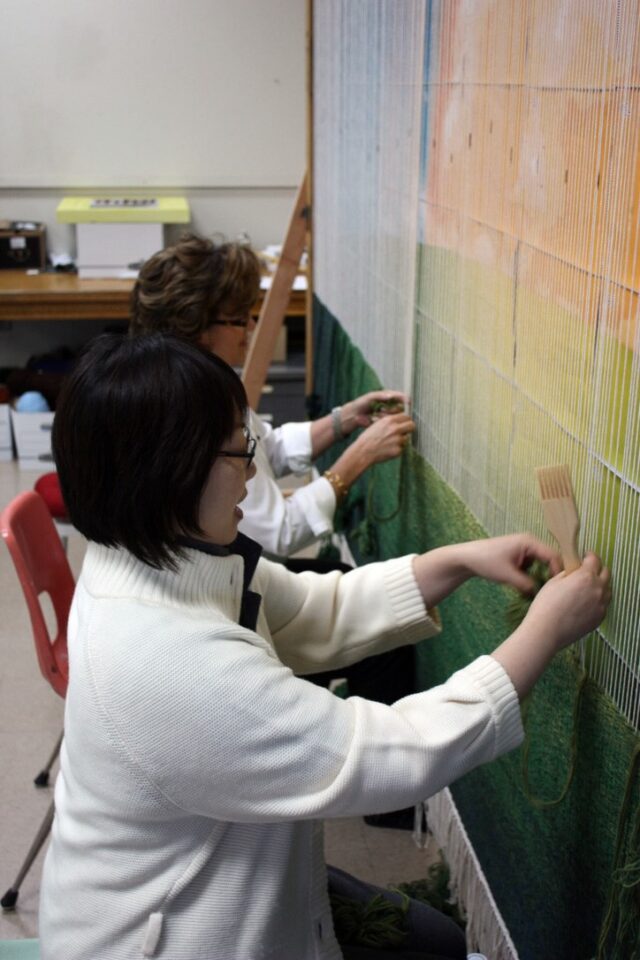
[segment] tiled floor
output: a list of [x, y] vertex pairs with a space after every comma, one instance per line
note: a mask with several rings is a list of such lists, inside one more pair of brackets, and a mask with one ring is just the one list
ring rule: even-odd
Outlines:
[[[63, 704], [40, 675], [36, 661], [25, 603], [8, 552], [0, 545], [0, 771], [0, 807], [2, 811], [0, 845], [0, 895], [10, 886], [51, 799], [51, 789], [36, 789], [32, 779], [44, 763], [62, 727]], [[327, 861], [379, 886], [424, 877], [437, 852], [430, 842], [424, 850], [417, 848], [408, 832], [368, 827], [358, 818], [327, 822], [326, 827]], [[22, 885], [16, 912], [0, 914], [0, 939], [37, 936], [37, 911], [42, 852]], [[15, 462], [0, 463], [0, 509], [19, 492], [32, 487], [38, 473], [19, 471]], [[78, 535], [69, 539], [69, 557], [76, 576], [82, 562], [83, 542]]]

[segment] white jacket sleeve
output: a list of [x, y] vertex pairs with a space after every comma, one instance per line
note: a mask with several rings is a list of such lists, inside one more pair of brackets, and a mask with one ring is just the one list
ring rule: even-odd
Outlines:
[[273, 473], [277, 477], [284, 477], [290, 473], [298, 475], [307, 472], [311, 466], [311, 421], [307, 420], [297, 423], [284, 423], [279, 427], [273, 427], [259, 418], [254, 414], [255, 419], [251, 422], [255, 424]]
[[[276, 480], [276, 476], [268, 455], [282, 452], [282, 444], [273, 438], [279, 431], [273, 431], [268, 425], [254, 426], [258, 418], [252, 415], [251, 428], [259, 438], [255, 456], [256, 474], [247, 485], [247, 498], [242, 502], [243, 518], [238, 528], [263, 546], [264, 550], [274, 556], [286, 557], [314, 543], [322, 536], [332, 531], [336, 502], [335, 493], [326, 478], [319, 478], [294, 490], [290, 496], [285, 497]], [[291, 424], [286, 426], [294, 428], [302, 428], [300, 432], [309, 434], [309, 424]]]
[[[91, 642], [92, 680], [85, 693], [101, 692], [100, 717], [110, 724], [110, 743], [118, 743], [122, 757], [169, 802], [190, 813], [239, 823], [347, 816], [402, 808], [430, 795], [478, 765], [516, 746], [522, 738], [518, 698], [507, 674], [493, 657], [481, 657], [440, 686], [405, 698], [390, 706], [353, 697], [345, 701], [297, 676], [279, 658], [268, 639], [221, 618], [211, 624], [209, 616], [172, 617], [170, 605], [161, 616], [155, 604], [121, 603], [118, 616], [125, 623], [136, 617], [136, 657], [130, 656], [131, 631], [109, 634], [109, 644]], [[374, 649], [373, 633], [382, 630], [382, 646], [430, 631], [424, 608], [415, 603], [417, 588], [404, 558], [334, 577], [302, 576], [294, 601], [276, 596], [264, 610], [275, 630], [276, 650], [292, 660], [296, 657], [295, 631], [304, 661], [314, 646], [332, 643], [332, 631], [353, 649], [362, 635]], [[284, 587], [296, 577], [269, 564], [259, 566], [254, 586]], [[99, 642], [114, 617], [110, 602], [100, 616], [93, 615], [91, 631]]]
[[188, 659], [178, 643], [152, 669], [171, 678], [171, 697], [144, 697], [142, 692], [123, 703], [115, 718], [127, 753], [136, 758], [142, 775], [155, 785], [167, 801], [191, 813], [239, 823], [351, 816], [403, 808], [429, 796], [481, 763], [489, 761], [522, 742], [518, 698], [504, 669], [492, 657], [481, 657], [439, 687], [405, 698], [390, 706], [356, 697], [344, 700], [296, 676], [263, 647], [218, 633], [191, 645]]
[[279, 478], [289, 474], [299, 475], [309, 470], [312, 464], [311, 421], [287, 423], [275, 428], [261, 419], [255, 412], [251, 411], [250, 416], [251, 430], [259, 440], [275, 477]]

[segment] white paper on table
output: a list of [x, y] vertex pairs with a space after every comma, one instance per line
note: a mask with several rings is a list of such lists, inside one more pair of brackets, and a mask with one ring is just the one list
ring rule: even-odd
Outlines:
[[[302, 274], [295, 277], [292, 287], [293, 290], [306, 290], [308, 285], [306, 276]], [[260, 282], [260, 288], [263, 290], [269, 289], [272, 283], [273, 277], [271, 276], [262, 276]]]

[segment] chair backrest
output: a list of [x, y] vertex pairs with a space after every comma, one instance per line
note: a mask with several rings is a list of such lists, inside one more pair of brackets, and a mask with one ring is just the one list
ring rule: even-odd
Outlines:
[[[69, 611], [75, 587], [75, 581], [55, 525], [45, 503], [37, 493], [30, 491], [19, 495], [0, 513], [0, 532], [7, 544], [26, 600], [31, 621], [38, 660], [42, 674], [60, 696], [65, 697], [68, 681], [67, 626]], [[56, 616], [56, 635], [51, 636], [40, 601], [40, 595], [46, 592], [49, 596]]]

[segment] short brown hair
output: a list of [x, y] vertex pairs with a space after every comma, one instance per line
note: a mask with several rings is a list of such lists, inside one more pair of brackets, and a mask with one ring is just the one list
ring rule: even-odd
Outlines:
[[131, 295], [130, 306], [130, 331], [134, 334], [157, 332], [170, 332], [196, 343], [222, 312], [232, 315], [246, 314], [258, 299], [260, 279], [260, 263], [254, 251], [247, 245], [235, 242], [215, 243], [211, 240], [187, 233], [175, 244], [157, 253], [143, 264]]

